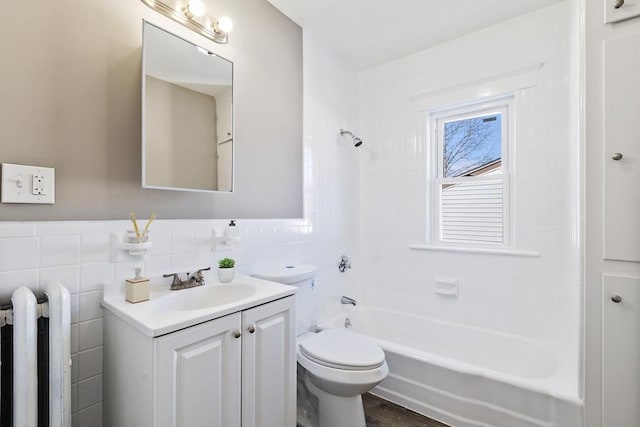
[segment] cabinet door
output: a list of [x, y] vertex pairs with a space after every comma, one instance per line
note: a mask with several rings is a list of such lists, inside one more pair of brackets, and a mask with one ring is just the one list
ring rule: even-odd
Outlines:
[[295, 304], [294, 296], [270, 303], [243, 312], [243, 348], [242, 365], [243, 377], [242, 392], [243, 396], [242, 427], [294, 427], [296, 423], [296, 367]]
[[640, 408], [638, 404], [640, 400], [640, 335], [637, 328], [640, 323], [640, 278], [609, 275], [603, 275], [603, 282], [603, 426], [638, 426], [640, 421]]
[[240, 388], [241, 378], [240, 363], [241, 339], [235, 338], [234, 333], [241, 328], [241, 314], [235, 314], [192, 327], [156, 339], [154, 345], [155, 369], [155, 427], [240, 427]]
[[640, 33], [604, 41], [604, 135], [605, 139], [604, 178], [604, 257], [608, 259], [640, 262], [640, 173], [640, 78], [640, 56], [639, 52], [640, 40]]
[[617, 3], [619, 5], [621, 0], [604, 0], [605, 14], [605, 23], [613, 23], [632, 18], [640, 15], [640, 0], [624, 0], [621, 6], [616, 7]]

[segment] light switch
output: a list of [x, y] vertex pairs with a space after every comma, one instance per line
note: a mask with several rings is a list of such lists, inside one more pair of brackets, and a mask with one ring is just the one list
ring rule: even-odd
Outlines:
[[46, 167], [31, 166], [2, 163], [1, 190], [1, 195], [0, 202], [5, 203], [51, 204], [55, 204], [55, 169]]

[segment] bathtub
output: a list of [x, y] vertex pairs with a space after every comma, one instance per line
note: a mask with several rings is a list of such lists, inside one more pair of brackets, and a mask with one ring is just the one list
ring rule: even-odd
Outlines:
[[512, 335], [499, 333], [483, 329], [448, 323], [372, 307], [357, 307], [320, 325], [320, 328], [336, 327], [344, 328], [346, 317], [351, 322], [350, 330], [366, 335], [376, 340], [385, 352], [390, 371], [388, 376], [372, 393], [454, 427], [582, 427], [582, 403], [577, 394], [577, 367], [553, 347]]

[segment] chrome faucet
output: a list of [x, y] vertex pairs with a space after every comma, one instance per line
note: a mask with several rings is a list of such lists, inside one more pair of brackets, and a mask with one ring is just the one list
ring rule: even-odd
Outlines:
[[189, 276], [189, 273], [187, 273], [187, 279], [183, 281], [180, 278], [178, 273], [163, 274], [163, 277], [174, 277], [171, 285], [170, 290], [180, 290], [200, 286], [204, 285], [205, 283], [204, 277], [202, 273], [204, 271], [210, 270], [211, 267], [207, 267], [196, 271], [196, 272]]
[[347, 269], [351, 269], [351, 262], [350, 258], [346, 255], [342, 255], [338, 261], [337, 265], [340, 272], [344, 273]]
[[350, 304], [354, 306], [358, 305], [357, 304], [356, 300], [352, 298], [346, 296], [342, 296], [340, 301], [342, 305], [343, 304]]

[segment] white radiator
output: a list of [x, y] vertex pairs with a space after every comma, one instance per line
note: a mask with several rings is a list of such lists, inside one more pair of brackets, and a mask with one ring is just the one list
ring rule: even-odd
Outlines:
[[38, 372], [37, 319], [42, 316], [49, 319], [49, 345], [48, 352], [49, 378], [39, 380], [48, 382], [49, 409], [48, 418], [50, 427], [71, 427], [70, 386], [71, 361], [70, 356], [70, 296], [68, 290], [59, 283], [51, 283], [45, 291], [46, 301], [38, 305], [35, 295], [25, 286], [14, 291], [11, 299], [12, 309], [0, 311], [0, 326], [7, 324], [13, 325], [13, 364], [12, 427], [38, 427]]

